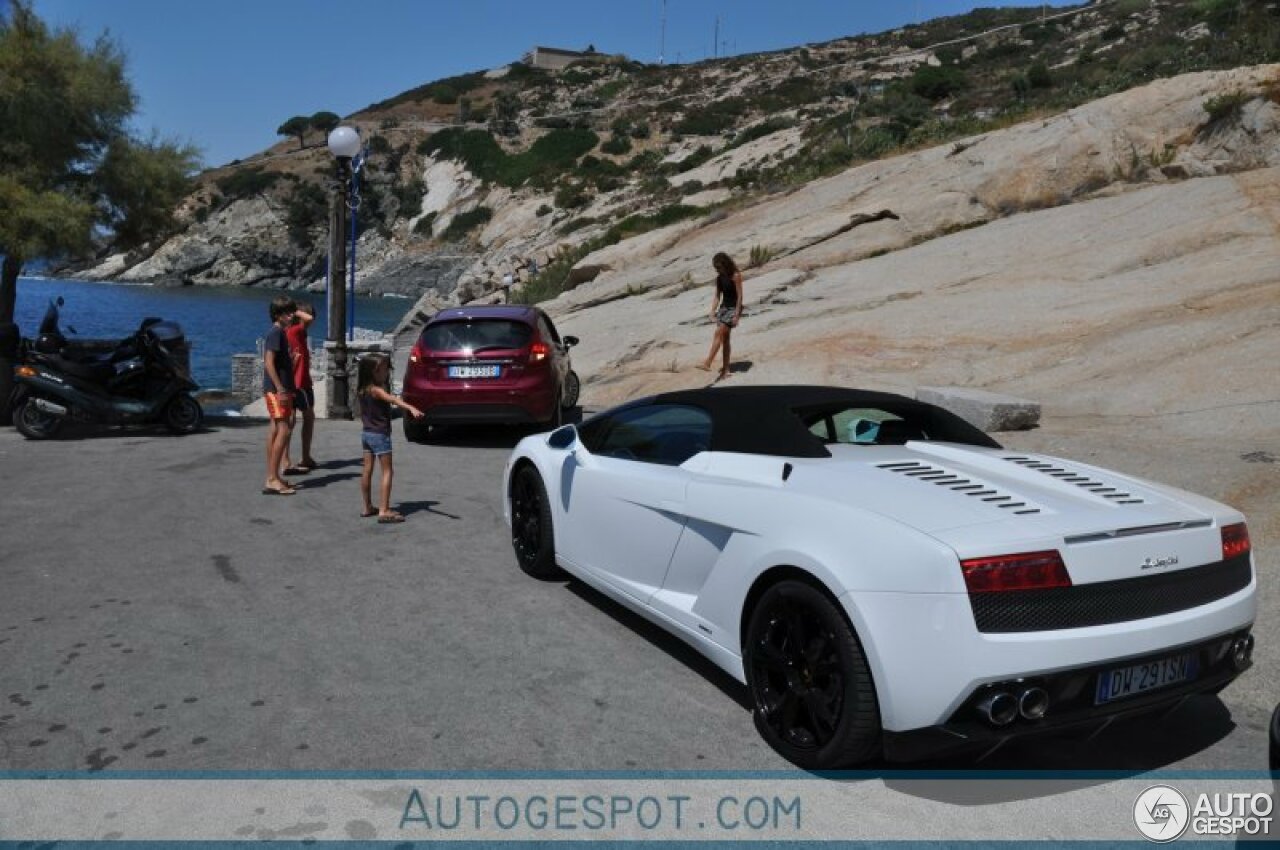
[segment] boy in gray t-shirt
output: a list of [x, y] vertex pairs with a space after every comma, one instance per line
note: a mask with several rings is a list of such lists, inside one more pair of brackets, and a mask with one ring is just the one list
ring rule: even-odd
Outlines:
[[263, 356], [264, 370], [264, 395], [271, 424], [267, 442], [267, 478], [262, 491], [265, 495], [293, 495], [296, 491], [279, 473], [282, 458], [291, 437], [294, 385], [291, 357], [284, 329], [291, 321], [296, 309], [295, 301], [287, 296], [281, 295], [274, 298], [269, 308], [272, 326], [265, 336]]

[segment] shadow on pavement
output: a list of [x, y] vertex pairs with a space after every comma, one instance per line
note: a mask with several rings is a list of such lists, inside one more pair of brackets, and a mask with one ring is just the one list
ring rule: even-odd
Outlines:
[[336, 473], [318, 476], [314, 475], [289, 477], [289, 481], [294, 487], [304, 490], [318, 489], [337, 482], [359, 478], [361, 474], [354, 472]]
[[360, 466], [362, 462], [360, 458], [350, 458], [346, 459], [338, 459], [326, 461], [318, 463], [315, 469], [320, 470], [330, 470], [339, 469], [356, 466]]
[[424, 512], [433, 514], [456, 520], [462, 517], [435, 509], [439, 502], [430, 500], [421, 500], [416, 501], [400, 502], [397, 507], [400, 513], [407, 517], [418, 512]]
[[575, 578], [569, 577], [565, 588], [640, 635], [673, 658], [702, 676], [743, 709], [750, 711], [751, 703], [747, 688], [681, 640]]

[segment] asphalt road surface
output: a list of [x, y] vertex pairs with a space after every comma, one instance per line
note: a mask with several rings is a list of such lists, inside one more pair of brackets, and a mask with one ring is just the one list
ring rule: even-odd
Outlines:
[[[756, 735], [743, 688], [676, 640], [575, 581], [531, 581], [516, 568], [501, 515], [500, 474], [516, 433], [483, 429], [441, 445], [408, 445], [396, 431], [394, 499], [409, 519], [400, 526], [381, 526], [360, 517], [358, 425], [319, 422], [315, 454], [322, 463], [293, 498], [262, 496], [264, 424], [225, 419], [196, 435], [176, 438], [155, 430], [94, 431], [52, 442], [27, 442], [10, 429], [0, 431], [0, 770], [120, 770], [788, 769]], [[928, 766], [967, 769], [1265, 769], [1269, 679], [1256, 667], [1220, 696], [1196, 698], [1162, 720], [1117, 724], [1090, 740], [1063, 738], [1012, 744], [981, 761], [963, 757]], [[1258, 641], [1276, 646], [1276, 617], [1259, 617]]]

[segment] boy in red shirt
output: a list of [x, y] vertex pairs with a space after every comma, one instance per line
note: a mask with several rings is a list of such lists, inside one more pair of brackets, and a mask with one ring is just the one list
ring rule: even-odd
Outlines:
[[302, 460], [296, 467], [290, 460], [289, 443], [285, 444], [282, 461], [282, 475], [306, 474], [318, 467], [311, 453], [315, 419], [315, 397], [310, 368], [310, 352], [307, 334], [308, 327], [314, 321], [315, 311], [311, 303], [303, 302], [298, 304], [291, 324], [284, 329], [292, 361], [293, 380], [296, 389], [294, 397], [294, 413], [290, 424], [295, 425], [297, 413], [301, 412], [303, 420], [301, 434]]

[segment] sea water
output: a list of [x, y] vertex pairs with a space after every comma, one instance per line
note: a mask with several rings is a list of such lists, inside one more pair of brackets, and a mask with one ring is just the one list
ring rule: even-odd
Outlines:
[[[60, 309], [61, 328], [68, 339], [116, 339], [132, 334], [146, 316], [179, 322], [191, 347], [191, 366], [194, 379], [204, 389], [230, 389], [232, 354], [257, 352], [258, 342], [270, 328], [269, 304], [279, 291], [242, 287], [174, 287], [79, 281], [49, 278], [19, 277], [14, 318], [23, 336], [33, 339], [50, 300], [62, 296], [65, 302]], [[414, 303], [407, 299], [357, 297], [354, 316], [356, 328], [382, 332], [391, 330]], [[313, 347], [322, 344], [326, 326], [324, 293], [290, 292], [292, 298], [311, 301], [320, 312], [310, 334]]]

